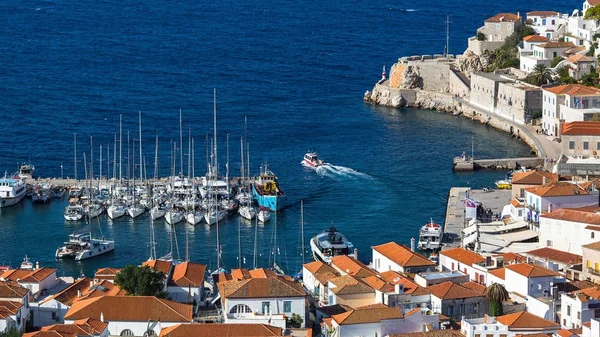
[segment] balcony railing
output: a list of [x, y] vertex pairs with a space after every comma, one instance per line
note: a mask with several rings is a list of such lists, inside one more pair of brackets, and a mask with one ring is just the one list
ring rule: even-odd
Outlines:
[[593, 275], [600, 276], [600, 270], [596, 270], [596, 269], [589, 267], [591, 268], [587, 268], [588, 273], [589, 273]]

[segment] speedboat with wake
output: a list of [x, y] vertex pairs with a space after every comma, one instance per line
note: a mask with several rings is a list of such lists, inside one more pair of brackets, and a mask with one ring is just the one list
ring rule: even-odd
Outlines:
[[353, 244], [347, 240], [348, 239], [333, 226], [314, 237], [310, 241], [310, 245], [313, 256], [315, 260], [330, 263], [333, 256], [346, 255], [350, 257], [354, 257]]
[[305, 154], [301, 164], [307, 167], [317, 168], [318, 167], [323, 165], [324, 163], [322, 160], [318, 159], [318, 156], [316, 152], [309, 152]]

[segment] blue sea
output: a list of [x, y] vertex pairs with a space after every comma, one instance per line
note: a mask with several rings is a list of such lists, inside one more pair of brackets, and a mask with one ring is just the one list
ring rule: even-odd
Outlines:
[[[171, 141], [179, 143], [179, 110], [183, 117], [184, 153], [188, 153], [188, 131], [195, 140], [195, 175], [206, 173], [206, 137], [212, 137], [213, 89], [217, 91], [217, 118], [220, 173], [225, 173], [227, 141], [229, 137], [231, 175], [240, 174], [240, 139], [247, 131], [252, 175], [267, 164], [278, 176], [291, 204], [267, 224], [256, 227], [232, 217], [219, 227], [225, 268], [252, 267], [255, 229], [258, 233], [258, 267], [270, 267], [274, 261], [290, 274], [298, 271], [302, 262], [300, 201], [304, 200], [305, 240], [334, 224], [357, 246], [360, 260], [369, 262], [371, 246], [391, 241], [407, 244], [430, 219], [443, 223], [448, 189], [453, 186], [489, 187], [506, 172], [452, 173], [452, 157], [469, 150], [473, 139], [475, 157], [527, 156], [530, 148], [507, 135], [472, 121], [433, 111], [383, 108], [362, 103], [363, 94], [379, 79], [383, 65], [390, 66], [401, 56], [444, 52], [446, 14], [450, 14], [450, 53], [461, 54], [483, 20], [502, 11], [557, 10], [570, 13], [581, 1], [380, 1], [226, 1], [36, 0], [25, 1], [7, 0], [0, 2], [0, 110], [1, 171], [14, 172], [20, 163], [32, 162], [39, 177], [74, 177], [74, 133], [77, 137], [78, 177], [84, 177], [83, 152], [90, 163], [90, 144], [93, 139], [94, 173], [99, 174], [99, 145], [104, 146], [103, 174], [106, 174], [106, 151], [119, 131], [119, 116], [123, 115], [125, 165], [127, 131], [131, 141], [138, 140], [138, 113], [142, 111], [142, 151], [151, 177], [155, 151], [154, 140], [159, 137], [160, 174], [165, 177], [170, 171]], [[26, 199], [21, 205], [0, 211], [0, 264], [18, 265], [25, 254], [43, 266], [59, 268], [59, 275], [91, 274], [99, 267], [119, 267], [149, 258], [150, 222], [148, 218], [109, 220], [104, 216], [92, 227], [117, 240], [115, 253], [80, 263], [54, 260], [54, 250], [72, 233], [85, 225], [65, 222], [62, 214], [67, 200], [36, 206]], [[155, 226], [159, 255], [169, 252], [173, 241], [175, 257], [185, 258], [187, 230], [190, 260], [216, 267], [216, 227], [177, 225], [173, 230], [161, 222]], [[314, 150], [336, 169], [320, 172], [306, 170], [299, 164], [306, 150]]]

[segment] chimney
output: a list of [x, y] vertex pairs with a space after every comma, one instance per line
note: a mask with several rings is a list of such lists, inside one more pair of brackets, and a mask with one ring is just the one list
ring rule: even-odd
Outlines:
[[93, 287], [94, 281], [90, 280], [90, 288]]
[[39, 265], [39, 261], [36, 261], [36, 267], [35, 268], [36, 270], [40, 268]]
[[82, 296], [82, 293], [80, 289], [78, 289], [77, 292], [77, 296], [78, 298]]
[[104, 314], [102, 311], [100, 314], [100, 322], [104, 322]]
[[547, 183], [547, 178], [544, 176], [543, 175], [542, 185], [546, 185]]
[[357, 261], [358, 259], [358, 249], [356, 248], [354, 248], [354, 257]]
[[548, 211], [549, 213], [552, 212], [552, 203], [549, 203], [548, 206]]

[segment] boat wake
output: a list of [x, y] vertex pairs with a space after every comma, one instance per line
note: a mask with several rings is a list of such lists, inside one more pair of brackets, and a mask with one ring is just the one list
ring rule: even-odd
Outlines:
[[367, 174], [363, 173], [347, 167], [334, 165], [328, 163], [324, 163], [323, 165], [318, 166], [315, 170], [318, 174], [322, 176], [335, 177], [339, 177], [355, 179], [361, 178], [366, 179], [372, 179], [372, 177]]

